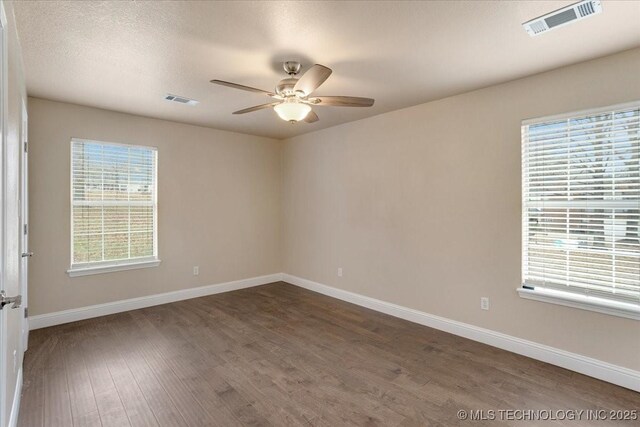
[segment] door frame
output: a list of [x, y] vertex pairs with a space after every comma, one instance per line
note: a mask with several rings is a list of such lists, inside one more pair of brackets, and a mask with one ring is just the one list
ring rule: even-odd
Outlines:
[[[22, 98], [21, 103], [20, 146], [20, 241], [20, 254], [29, 253], [29, 214], [28, 181], [28, 119], [27, 102], [25, 98]], [[29, 328], [28, 313], [28, 270], [30, 255], [28, 256], [21, 256], [19, 277], [20, 283], [20, 293], [22, 296], [22, 337], [21, 342], [22, 352], [26, 351], [28, 347]]]

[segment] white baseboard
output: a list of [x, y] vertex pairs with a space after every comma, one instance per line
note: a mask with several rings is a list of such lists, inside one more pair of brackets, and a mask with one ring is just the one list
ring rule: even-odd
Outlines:
[[21, 366], [18, 371], [16, 386], [14, 394], [13, 402], [9, 419], [8, 426], [11, 427], [17, 427], [20, 405], [21, 397], [23, 381], [23, 370]]
[[282, 274], [282, 280], [291, 284], [335, 298], [409, 321], [440, 330], [522, 355], [567, 369], [640, 392], [640, 372], [584, 356], [483, 328], [445, 318], [332, 287], [288, 274]]
[[281, 273], [273, 274], [194, 288], [190, 288], [164, 293], [106, 303], [28, 317], [30, 330], [32, 330], [77, 321], [102, 316], [183, 300], [221, 293], [236, 290], [257, 286], [279, 281], [283, 278]]

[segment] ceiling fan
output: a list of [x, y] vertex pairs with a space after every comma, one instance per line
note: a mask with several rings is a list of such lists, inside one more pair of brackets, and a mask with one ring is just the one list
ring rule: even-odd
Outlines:
[[328, 96], [310, 97], [311, 93], [324, 83], [332, 73], [332, 69], [316, 63], [300, 77], [296, 77], [300, 71], [301, 67], [300, 63], [296, 61], [288, 61], [283, 63], [284, 70], [289, 76], [278, 83], [275, 88], [275, 93], [264, 90], [220, 80], [211, 80], [212, 83], [247, 91], [261, 93], [276, 100], [273, 102], [255, 106], [233, 112], [233, 114], [244, 114], [268, 108], [273, 108], [280, 118], [291, 123], [296, 123], [301, 121], [312, 123], [319, 120], [317, 114], [312, 110], [312, 106], [371, 107], [374, 103], [374, 99], [348, 96]]

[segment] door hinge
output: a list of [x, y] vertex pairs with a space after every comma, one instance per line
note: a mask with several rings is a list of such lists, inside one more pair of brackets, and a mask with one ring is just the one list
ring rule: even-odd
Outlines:
[[24, 310], [24, 318], [28, 318], [28, 307], [25, 307]]
[[28, 225], [26, 224], [24, 224], [23, 229], [24, 234], [27, 235], [28, 231]]
[[24, 143], [24, 152], [27, 153], [28, 151], [28, 143], [26, 140]]

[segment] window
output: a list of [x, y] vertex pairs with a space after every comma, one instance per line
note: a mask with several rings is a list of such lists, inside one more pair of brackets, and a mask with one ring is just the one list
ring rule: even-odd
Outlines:
[[71, 143], [71, 227], [72, 231], [70, 275], [92, 274], [101, 272], [158, 265], [157, 252], [157, 152], [156, 148], [73, 139]]
[[520, 291], [523, 297], [547, 300], [562, 300], [568, 305], [640, 319], [640, 103], [628, 105], [560, 117], [539, 119], [524, 122], [522, 128], [523, 212], [523, 285]]

